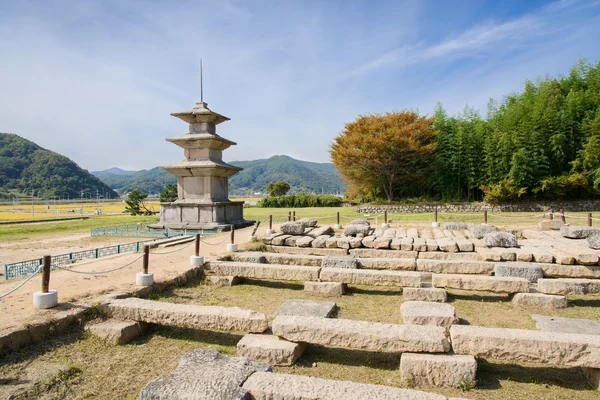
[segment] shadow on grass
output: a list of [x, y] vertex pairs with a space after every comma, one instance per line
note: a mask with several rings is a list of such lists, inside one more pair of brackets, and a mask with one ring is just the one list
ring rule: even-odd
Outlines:
[[341, 365], [373, 368], [383, 370], [389, 370], [394, 371], [399, 369], [400, 361], [400, 354], [375, 352], [358, 350], [353, 350], [337, 348], [331, 348], [314, 345], [309, 345], [302, 357], [296, 363], [297, 366], [309, 368], [315, 363], [323, 362]]
[[346, 294], [350, 295], [355, 294], [376, 295], [395, 296], [399, 296], [403, 293], [401, 288], [396, 290], [382, 289], [380, 290], [363, 287], [348, 286], [347, 289]]
[[245, 277], [242, 281], [242, 285], [249, 285], [277, 289], [281, 289], [296, 290], [301, 291], [304, 289], [304, 285], [300, 283], [292, 282], [273, 281], [250, 279]]
[[472, 301], [481, 302], [491, 303], [502, 302], [511, 302], [511, 296], [507, 295], [494, 295], [464, 294], [448, 293], [448, 302], [452, 302], [458, 300]]
[[244, 335], [202, 330], [172, 327], [168, 327], [153, 325], [148, 333], [137, 339], [134, 343], [143, 343], [149, 340], [152, 335], [160, 336], [164, 338], [178, 340], [191, 341], [224, 346], [236, 346]]
[[477, 389], [482, 390], [494, 390], [502, 387], [501, 381], [512, 381], [516, 382], [557, 386], [562, 388], [574, 390], [590, 390], [590, 387], [583, 375], [580, 368], [572, 367], [551, 367], [523, 366], [514, 364], [497, 362], [490, 362], [481, 358], [477, 359], [478, 364], [477, 377]]
[[574, 306], [581, 307], [585, 307], [600, 308], [600, 299], [568, 299], [569, 305]]

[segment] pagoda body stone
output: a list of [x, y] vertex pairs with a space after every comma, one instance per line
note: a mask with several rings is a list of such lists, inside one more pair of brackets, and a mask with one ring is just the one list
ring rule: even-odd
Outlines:
[[161, 203], [160, 223], [153, 227], [159, 228], [182, 229], [227, 229], [232, 225], [237, 228], [251, 225], [255, 221], [248, 221], [243, 218], [243, 201], [230, 201], [228, 197], [228, 178], [243, 169], [226, 163], [222, 159], [222, 152], [236, 143], [217, 135], [215, 126], [230, 119], [210, 110], [205, 102], [201, 101], [191, 110], [170, 114], [189, 123], [189, 132], [166, 140], [184, 149], [185, 159], [180, 162], [160, 167], [177, 177], [178, 198], [175, 202]]

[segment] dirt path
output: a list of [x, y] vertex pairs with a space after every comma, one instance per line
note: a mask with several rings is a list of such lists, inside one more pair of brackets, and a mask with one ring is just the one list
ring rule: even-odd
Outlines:
[[[0, 301], [0, 335], [23, 326], [48, 321], [76, 304], [92, 305], [101, 301], [108, 295], [132, 291], [139, 287], [135, 286], [135, 274], [143, 269], [141, 259], [124, 269], [107, 274], [95, 275], [84, 275], [61, 270], [52, 272], [49, 288], [58, 290], [60, 308], [47, 310], [36, 310], [32, 304], [32, 294], [40, 289], [41, 275], [36, 276], [16, 292]], [[178, 252], [163, 255], [155, 254], [150, 256], [150, 272], [154, 273], [155, 282], [167, 281], [190, 269], [189, 258], [195, 252], [192, 244]], [[19, 254], [18, 260], [23, 259], [23, 255], [27, 253], [26, 259], [34, 258], [47, 253], [58, 254], [73, 250], [73, 241], [69, 247], [65, 237], [65, 243], [51, 238], [44, 238], [34, 241], [23, 241], [4, 244], [0, 248], [2, 259], [6, 259], [4, 254]], [[138, 258], [140, 254], [130, 253], [123, 255], [78, 263], [73, 266], [72, 270], [89, 271], [102, 271], [119, 267]], [[216, 246], [201, 245], [201, 255], [209, 259], [226, 252], [226, 241]], [[246, 243], [253, 227], [251, 227], [236, 231], [235, 239], [238, 244]], [[9, 281], [0, 281], [0, 294], [5, 294], [23, 280], [11, 280]], [[73, 240], [79, 236], [76, 246], [87, 247], [87, 239], [77, 233], [69, 237]], [[206, 238], [209, 243], [220, 242], [227, 237], [228, 232]], [[187, 246], [182, 245], [177, 247], [151, 250], [155, 253], [169, 252]], [[121, 238], [111, 238], [115, 241], [94, 241], [94, 243], [117, 244]]]

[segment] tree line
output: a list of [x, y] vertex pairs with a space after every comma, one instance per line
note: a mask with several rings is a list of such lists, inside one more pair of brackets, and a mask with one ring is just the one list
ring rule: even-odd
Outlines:
[[421, 198], [446, 201], [483, 200], [494, 203], [526, 199], [578, 199], [593, 198], [600, 194], [600, 62], [593, 64], [582, 58], [567, 75], [557, 78], [543, 77], [534, 82], [527, 81], [523, 92], [507, 95], [501, 102], [490, 100], [485, 119], [473, 108], [465, 107], [463, 112], [450, 117], [439, 102], [432, 117], [424, 117], [410, 111], [361, 116], [345, 126], [344, 130], [335, 140], [330, 149], [332, 160], [348, 184], [348, 196], [368, 200], [384, 198], [390, 201], [400, 198]]

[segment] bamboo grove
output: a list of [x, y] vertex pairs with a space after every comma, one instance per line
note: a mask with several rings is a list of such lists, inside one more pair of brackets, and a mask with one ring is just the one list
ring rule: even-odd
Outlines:
[[[451, 201], [457, 200], [486, 201], [493, 203], [530, 199], [581, 199], [597, 197], [600, 193], [600, 62], [593, 64], [583, 59], [575, 64], [567, 76], [539, 78], [536, 82], [527, 81], [523, 92], [506, 96], [501, 103], [490, 99], [486, 118], [482, 118], [476, 110], [467, 107], [459, 115], [449, 116], [438, 102], [428, 127], [423, 127], [424, 118], [407, 111], [382, 115], [360, 116], [336, 138], [330, 149], [333, 162], [349, 185], [348, 195], [352, 197], [385, 198], [389, 201], [411, 198]], [[390, 140], [390, 134], [385, 132], [386, 123], [391, 117], [405, 125], [396, 129], [396, 135], [404, 135], [403, 140]], [[372, 178], [387, 165], [399, 170], [385, 172], [401, 178], [389, 180]], [[373, 129], [373, 120], [377, 120], [380, 128]], [[389, 162], [393, 158], [402, 162]]]

